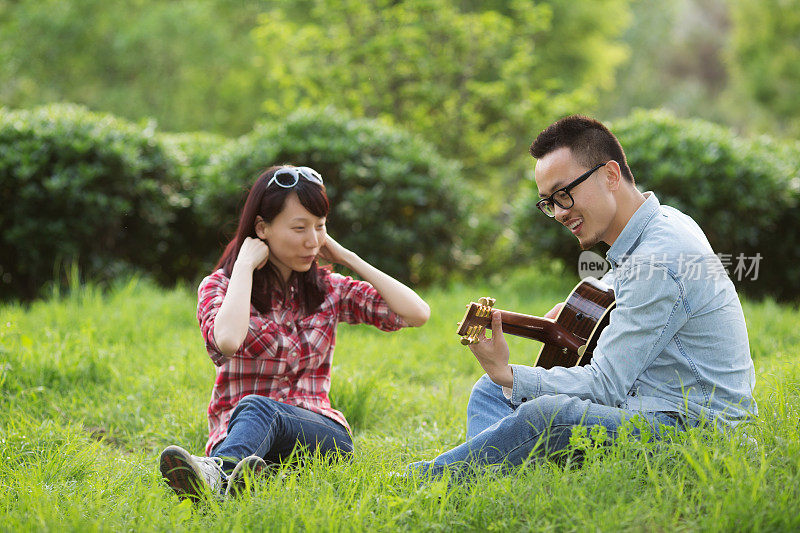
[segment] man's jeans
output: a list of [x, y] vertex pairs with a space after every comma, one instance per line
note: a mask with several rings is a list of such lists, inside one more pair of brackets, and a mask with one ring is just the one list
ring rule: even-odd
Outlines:
[[223, 458], [223, 469], [229, 474], [240, 459], [252, 455], [263, 457], [267, 463], [276, 463], [289, 457], [297, 445], [303, 445], [308, 453], [314, 453], [317, 449], [321, 455], [330, 456], [337, 453], [348, 457], [353, 451], [352, 440], [346, 429], [334, 420], [300, 407], [289, 405], [258, 395], [248, 395], [241, 400], [233, 411], [229, 424], [227, 437], [211, 451], [211, 456]]
[[[464, 474], [472, 468], [498, 464], [508, 467], [520, 465], [530, 457], [552, 457], [568, 451], [572, 428], [576, 426], [604, 426], [608, 437], [614, 439], [621, 424], [638, 414], [656, 439], [664, 435], [665, 426], [682, 430], [697, 424], [674, 413], [659, 412], [641, 413], [598, 404], [565, 395], [547, 395], [532, 399], [515, 408], [503, 394], [502, 389], [485, 375], [473, 386], [468, 405], [467, 441], [431, 460], [409, 464], [408, 470], [410, 474], [440, 476], [447, 468], [456, 474]], [[633, 424], [630, 434], [638, 436], [641, 428]]]

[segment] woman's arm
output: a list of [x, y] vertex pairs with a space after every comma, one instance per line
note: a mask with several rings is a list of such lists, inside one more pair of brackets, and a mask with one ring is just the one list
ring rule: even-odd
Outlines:
[[220, 351], [227, 357], [231, 356], [239, 349], [247, 334], [250, 317], [250, 306], [253, 276], [253, 272], [266, 264], [269, 254], [269, 247], [260, 240], [248, 237], [243, 244], [235, 262], [225, 296], [215, 319], [213, 333], [215, 342]]
[[430, 316], [430, 309], [427, 303], [410, 288], [366, 262], [355, 253], [343, 247], [328, 235], [326, 241], [320, 251], [320, 256], [324, 259], [344, 266], [354, 271], [363, 279], [373, 285], [392, 311], [401, 317], [409, 326], [421, 326], [426, 323]]

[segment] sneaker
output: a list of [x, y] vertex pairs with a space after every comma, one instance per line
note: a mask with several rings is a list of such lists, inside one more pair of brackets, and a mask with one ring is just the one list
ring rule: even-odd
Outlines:
[[221, 467], [222, 463], [222, 458], [194, 456], [179, 446], [168, 446], [160, 455], [160, 470], [169, 485], [179, 497], [197, 499], [204, 493], [221, 494], [225, 475]]
[[245, 492], [248, 488], [252, 490], [254, 477], [262, 472], [267, 467], [266, 463], [260, 456], [252, 455], [241, 460], [236, 466], [228, 479], [226, 497], [235, 497]]

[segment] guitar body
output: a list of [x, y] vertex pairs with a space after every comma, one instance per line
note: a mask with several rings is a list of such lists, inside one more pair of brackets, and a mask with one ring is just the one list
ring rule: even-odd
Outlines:
[[575, 287], [568, 297], [555, 322], [584, 342], [585, 350], [572, 350], [567, 347], [545, 343], [540, 350], [534, 366], [540, 366], [544, 368], [550, 368], [557, 366], [569, 367], [574, 366], [584, 366], [590, 362], [598, 338], [603, 329], [608, 325], [611, 311], [615, 305], [613, 288], [592, 277], [583, 280]]
[[[534, 365], [549, 369], [556, 366], [570, 367], [578, 365], [582, 366], [589, 363], [601, 332], [609, 323], [611, 310], [615, 307], [614, 291], [610, 286], [594, 278], [589, 277], [579, 282], [569, 295], [555, 320], [501, 310], [501, 318], [504, 332], [541, 341], [542, 345]], [[464, 318], [459, 324], [458, 334], [462, 337], [462, 345], [477, 342], [480, 334], [486, 327], [491, 327], [491, 315], [493, 311], [494, 300], [490, 298], [481, 298], [479, 303], [470, 303]]]

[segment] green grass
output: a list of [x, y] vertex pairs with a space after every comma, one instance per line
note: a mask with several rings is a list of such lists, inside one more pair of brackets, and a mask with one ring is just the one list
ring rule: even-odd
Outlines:
[[[353, 462], [329, 466], [314, 460], [302, 468], [286, 467], [258, 486], [254, 495], [227, 502], [181, 503], [161, 481], [157, 466], [158, 452], [169, 444], [178, 444], [199, 455], [206, 438], [205, 411], [214, 374], [196, 326], [194, 287], [164, 290], [134, 279], [103, 291], [89, 285], [25, 306], [10, 304], [0, 307], [0, 530], [278, 530], [282, 531], [355, 530], [671, 530], [795, 530], [800, 528], [800, 373], [795, 359], [800, 351], [800, 311], [770, 302], [744, 303], [758, 379], [756, 395], [762, 415], [745, 437], [694, 430], [669, 445], [627, 441], [608, 449], [598, 449], [586, 438], [587, 460], [582, 467], [535, 463], [504, 476], [484, 474], [468, 484], [449, 486], [446, 479], [419, 487], [390, 475], [411, 461], [429, 458], [463, 440], [466, 403], [472, 384], [483, 372], [453, 332], [467, 302], [485, 294], [496, 297], [500, 308], [541, 315], [567, 295], [574, 281], [524, 270], [508, 278], [425, 291], [434, 315], [426, 327], [387, 334], [365, 326], [339, 325], [331, 399], [346, 414], [355, 431], [356, 453]], [[511, 339], [514, 362], [531, 362], [538, 349], [537, 342]]]

